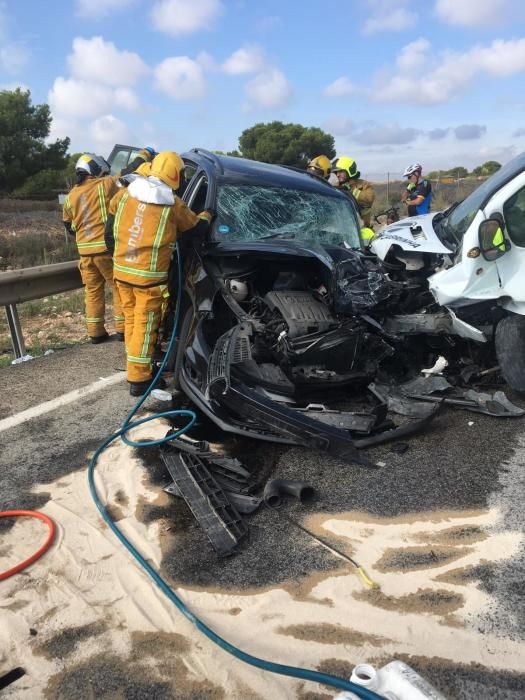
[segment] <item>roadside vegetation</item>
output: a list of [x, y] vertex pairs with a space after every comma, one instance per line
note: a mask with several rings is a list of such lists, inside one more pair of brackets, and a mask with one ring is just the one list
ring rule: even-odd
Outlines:
[[[61, 219], [60, 207], [54, 202], [39, 202], [4, 199], [0, 201], [0, 273], [16, 269], [78, 259], [77, 249], [73, 240], [66, 240]], [[28, 354], [39, 356], [48, 350], [83, 341], [87, 339], [83, 314], [83, 290], [80, 289], [27, 302], [17, 306]], [[3, 308], [0, 312], [0, 366], [8, 365], [13, 358], [9, 330]]]
[[12, 200], [0, 200], [0, 272], [27, 267], [76, 259], [78, 257], [75, 242], [71, 238], [66, 239], [58, 204], [47, 202], [19, 202]]

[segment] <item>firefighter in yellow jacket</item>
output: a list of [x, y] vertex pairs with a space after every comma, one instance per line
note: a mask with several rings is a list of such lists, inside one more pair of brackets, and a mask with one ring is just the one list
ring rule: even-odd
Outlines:
[[[75, 236], [80, 258], [79, 267], [85, 290], [86, 318], [87, 329], [91, 342], [97, 344], [110, 338], [105, 328], [105, 284], [113, 287], [113, 274], [111, 254], [107, 250], [104, 239], [104, 233], [107, 220], [107, 211], [110, 199], [117, 191], [119, 178], [149, 160], [154, 154], [153, 149], [147, 148], [142, 150], [130, 165], [118, 175], [109, 177], [110, 165], [100, 156], [89, 153], [83, 154], [76, 163], [76, 183], [65, 199], [63, 210], [63, 221], [68, 233]], [[117, 338], [124, 341], [124, 318], [118, 294], [113, 288], [113, 301], [114, 320]]]
[[126, 190], [119, 191], [110, 202], [108, 222], [106, 226], [106, 245], [113, 253], [114, 278], [122, 303], [125, 319], [125, 338], [127, 357], [127, 375], [132, 396], [139, 396], [144, 394], [152, 379], [152, 358], [156, 343], [172, 254], [177, 239], [182, 234], [198, 237], [206, 231], [212, 218], [211, 211], [196, 215], [177, 194], [183, 192], [184, 172], [184, 163], [178, 154], [173, 152], [160, 152], [153, 160], [149, 169], [147, 165], [141, 168], [142, 175], [134, 179]]
[[357, 164], [351, 157], [343, 156], [338, 158], [332, 168], [332, 172], [337, 176], [339, 182], [338, 187], [345, 190], [352, 194], [357, 204], [361, 218], [365, 227], [369, 228], [371, 225], [371, 217], [372, 207], [375, 197], [375, 192], [372, 184], [369, 182], [360, 178], [360, 173], [357, 169]]

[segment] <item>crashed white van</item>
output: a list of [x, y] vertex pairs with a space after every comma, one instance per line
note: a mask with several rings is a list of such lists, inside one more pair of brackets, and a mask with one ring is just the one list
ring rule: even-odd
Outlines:
[[525, 392], [525, 152], [504, 166], [464, 200], [445, 211], [408, 218], [391, 225], [380, 231], [372, 244], [372, 249], [390, 274], [409, 282], [427, 284], [436, 304], [422, 305], [416, 313], [395, 317], [389, 330], [407, 333], [441, 336], [472, 341], [477, 345], [494, 343], [497, 361], [508, 384], [517, 391]]

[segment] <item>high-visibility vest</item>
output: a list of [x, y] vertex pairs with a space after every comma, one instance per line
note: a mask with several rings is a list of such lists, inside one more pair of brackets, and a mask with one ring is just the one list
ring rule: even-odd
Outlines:
[[369, 246], [372, 241], [375, 237], [376, 234], [375, 234], [374, 230], [368, 227], [363, 227], [360, 231], [361, 238], [365, 246]]
[[98, 178], [88, 177], [81, 184], [74, 186], [65, 199], [63, 210], [63, 221], [71, 223], [72, 228], [75, 233], [78, 250], [80, 255], [93, 255], [102, 253], [107, 251], [104, 239], [105, 225], [107, 221], [109, 201], [117, 190], [118, 175]]
[[505, 239], [501, 227], [498, 228], [493, 237], [492, 243], [494, 248], [496, 248], [504, 252], [506, 251]]
[[115, 279], [136, 286], [151, 286], [162, 283], [167, 280], [171, 257], [179, 232], [183, 232], [195, 227], [200, 220], [210, 218], [207, 212], [197, 215], [177, 196], [173, 205], [162, 205], [143, 202], [131, 196], [127, 190], [121, 190], [111, 199], [109, 211], [114, 216], [113, 233], [115, 244], [113, 258]]

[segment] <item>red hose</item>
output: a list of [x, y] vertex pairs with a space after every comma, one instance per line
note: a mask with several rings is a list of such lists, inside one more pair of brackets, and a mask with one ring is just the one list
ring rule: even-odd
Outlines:
[[29, 517], [33, 517], [41, 520], [47, 524], [48, 528], [48, 535], [43, 545], [33, 554], [29, 557], [8, 570], [0, 573], [0, 582], [21, 571], [33, 563], [44, 554], [51, 545], [55, 535], [55, 524], [49, 517], [40, 512], [28, 510], [12, 510], [0, 512], [0, 518], [24, 516]]

